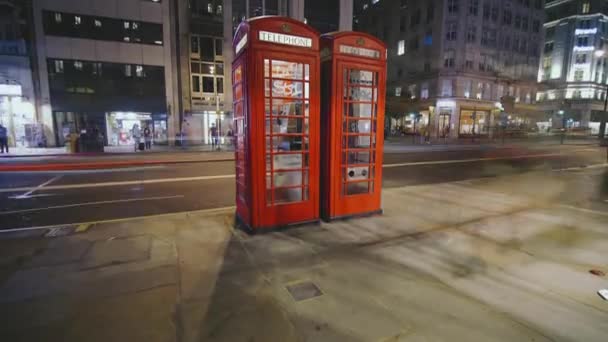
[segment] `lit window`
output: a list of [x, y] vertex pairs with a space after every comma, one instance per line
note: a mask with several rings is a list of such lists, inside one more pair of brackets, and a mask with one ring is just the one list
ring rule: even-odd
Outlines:
[[403, 87], [396, 87], [395, 90], [395, 96], [399, 97], [401, 96], [402, 88]]
[[405, 51], [405, 42], [404, 40], [400, 40], [399, 42], [398, 40], [398, 48], [397, 55], [403, 55]]
[[408, 88], [408, 93], [410, 97], [411, 100], [416, 99], [417, 87], [415, 84], [414, 85], [410, 85]]
[[125, 69], [124, 72], [125, 76], [130, 77], [132, 76], [132, 66], [130, 65], [125, 65]]
[[83, 69], [83, 65], [81, 61], [74, 61], [74, 68], [77, 70], [81, 70]]
[[54, 19], [56, 23], [61, 23], [62, 21], [62, 14], [60, 13], [55, 13], [54, 15]]
[[584, 74], [584, 70], [580, 69], [576, 69], [574, 73], [574, 81], [583, 81]]
[[207, 9], [208, 13], [213, 13], [213, 5], [210, 3], [209, 2]]
[[130, 27], [130, 23], [129, 21], [125, 21], [123, 24], [123, 26], [125, 29], [129, 29]]
[[81, 23], [81, 18], [80, 16], [76, 16], [75, 15], [74, 20], [75, 25], [80, 25]]
[[450, 68], [454, 67], [455, 63], [455, 51], [453, 50], [446, 50], [444, 54], [444, 67], [449, 68]]
[[55, 71], [57, 73], [63, 73], [64, 69], [64, 65], [62, 60], [56, 60], [54, 61]]
[[146, 76], [144, 74], [143, 66], [141, 65], [137, 65], [135, 69], [136, 73], [136, 76], [138, 77], [142, 77]]
[[428, 99], [429, 97], [429, 88], [428, 83], [423, 83], [421, 86], [421, 98], [424, 99]]
[[584, 14], [589, 13], [590, 9], [590, 4], [589, 2], [585, 2], [584, 4], [583, 2], [582, 9], [582, 13]]
[[137, 30], [139, 25], [138, 24], [137, 22], [133, 22], [132, 24], [132, 28], [133, 30]]
[[123, 40], [126, 42], [130, 42], [130, 37], [125, 36], [124, 38], [123, 36]]
[[221, 15], [223, 13], [223, 9], [222, 5], [218, 5], [216, 9], [216, 14]]
[[96, 19], [94, 22], [95, 27], [102, 27], [102, 25], [101, 21]]
[[363, 5], [363, 10], [366, 10], [368, 8], [368, 4], [366, 3], [364, 4]]
[[153, 42], [157, 45], [161, 45], [164, 43], [162, 42], [163, 41], [157, 40]]

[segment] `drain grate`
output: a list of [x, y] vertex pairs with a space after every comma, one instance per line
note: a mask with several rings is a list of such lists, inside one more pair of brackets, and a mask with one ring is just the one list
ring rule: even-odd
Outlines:
[[302, 282], [286, 286], [286, 288], [291, 295], [293, 299], [297, 302], [316, 297], [323, 295], [322, 291], [321, 291], [317, 285], [310, 281]]

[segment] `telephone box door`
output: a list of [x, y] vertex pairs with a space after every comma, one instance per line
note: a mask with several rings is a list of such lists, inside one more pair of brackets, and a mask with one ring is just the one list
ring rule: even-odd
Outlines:
[[344, 216], [374, 212], [380, 210], [381, 176], [382, 168], [383, 118], [379, 119], [378, 115], [380, 95], [379, 85], [384, 84], [384, 76], [382, 68], [365, 65], [339, 62], [337, 68], [339, 89], [342, 104], [339, 108], [337, 120], [342, 125], [332, 134], [340, 134], [340, 139], [337, 147], [338, 151], [339, 174], [334, 174], [332, 178], [334, 189], [335, 216]]

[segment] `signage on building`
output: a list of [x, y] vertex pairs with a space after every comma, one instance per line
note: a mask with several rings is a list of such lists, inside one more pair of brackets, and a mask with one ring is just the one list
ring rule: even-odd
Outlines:
[[248, 36], [249, 35], [245, 34], [236, 45], [235, 54], [237, 54], [244, 48], [247, 43]]
[[380, 57], [380, 52], [376, 50], [369, 49], [360, 47], [356, 47], [345, 45], [340, 45], [339, 49], [340, 53], [347, 54], [355, 55], [365, 57], [379, 59]]
[[259, 37], [260, 41], [262, 41], [280, 44], [301, 47], [308, 48], [312, 48], [312, 39], [304, 37], [277, 33], [264, 31], [259, 31]]

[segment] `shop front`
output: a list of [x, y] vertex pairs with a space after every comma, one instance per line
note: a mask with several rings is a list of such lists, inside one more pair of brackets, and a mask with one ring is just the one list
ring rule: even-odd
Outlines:
[[43, 132], [39, 129], [39, 125], [35, 125], [35, 116], [33, 104], [29, 102], [20, 96], [0, 96], [0, 122], [7, 130], [9, 146], [32, 147], [44, 146], [45, 144]]
[[490, 111], [474, 109], [461, 109], [460, 114], [459, 133], [458, 131], [459, 136], [480, 136], [478, 135], [485, 136], [490, 134]]
[[106, 130], [107, 144], [110, 146], [124, 146], [136, 144], [133, 135], [133, 130], [136, 126], [141, 131], [147, 127], [151, 129], [152, 137], [152, 143], [156, 145], [161, 144], [167, 144], [168, 133], [167, 130], [167, 120], [166, 115], [137, 112], [111, 112], [106, 114]]
[[184, 132], [189, 143], [194, 144], [213, 144], [213, 133], [217, 134], [219, 143], [223, 145], [231, 143], [229, 136], [229, 132], [233, 132], [233, 127], [232, 122], [233, 118], [231, 112], [217, 111], [201, 111], [203, 112], [194, 113], [185, 119]]

